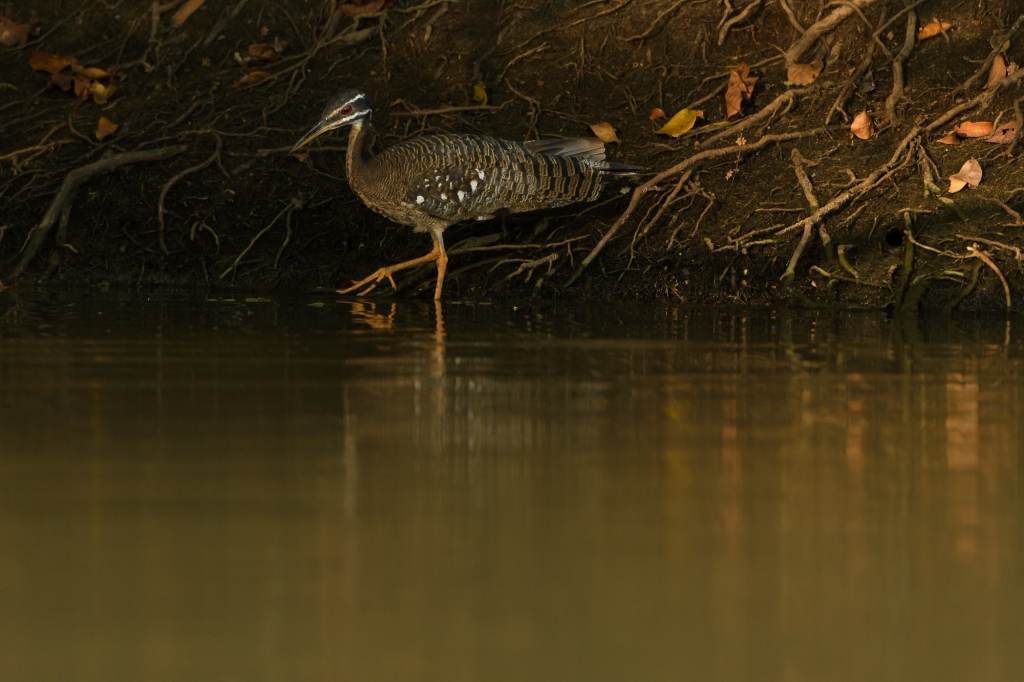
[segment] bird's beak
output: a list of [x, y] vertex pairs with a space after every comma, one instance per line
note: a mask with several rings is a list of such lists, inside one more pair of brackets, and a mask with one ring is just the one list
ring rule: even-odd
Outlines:
[[334, 127], [329, 122], [321, 121], [315, 126], [293, 146], [290, 153], [293, 153], [319, 136], [329, 131]]

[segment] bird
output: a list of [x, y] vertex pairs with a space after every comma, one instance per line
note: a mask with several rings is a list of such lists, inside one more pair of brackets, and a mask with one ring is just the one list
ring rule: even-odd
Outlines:
[[329, 131], [350, 126], [346, 164], [349, 186], [367, 207], [393, 221], [430, 235], [434, 248], [424, 256], [382, 268], [337, 293], [367, 294], [386, 278], [396, 290], [393, 273], [433, 262], [438, 274], [433, 298], [440, 301], [448, 260], [442, 233], [451, 225], [467, 220], [487, 220], [499, 215], [559, 207], [578, 202], [588, 202], [598, 199], [607, 175], [634, 175], [645, 169], [606, 161], [604, 143], [598, 138], [552, 139], [518, 142], [471, 134], [437, 134], [406, 139], [367, 159], [364, 150], [373, 113], [372, 100], [358, 88], [343, 89], [328, 100], [320, 120], [291, 148], [293, 153]]

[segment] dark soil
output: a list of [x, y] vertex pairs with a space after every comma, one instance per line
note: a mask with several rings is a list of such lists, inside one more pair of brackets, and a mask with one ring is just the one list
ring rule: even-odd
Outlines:
[[[470, 132], [512, 139], [587, 135], [591, 123], [610, 122], [623, 142], [610, 146], [614, 160], [664, 171], [707, 149], [729, 150], [692, 167], [692, 175], [668, 174], [648, 188], [598, 253], [593, 249], [630, 206], [635, 183], [612, 187], [603, 202], [452, 227], [446, 241], [452, 254], [445, 297], [544, 297], [758, 303], [789, 301], [827, 305], [999, 311], [1006, 309], [1005, 276], [1015, 308], [1024, 294], [1023, 229], [1006, 209], [1024, 212], [1024, 176], [1017, 145], [970, 140], [953, 147], [936, 142], [962, 120], [1007, 122], [1019, 117], [1020, 82], [998, 88], [991, 100], [944, 118], [953, 108], [983, 94], [987, 73], [965, 92], [957, 92], [1021, 15], [1020, 0], [925, 0], [916, 6], [918, 26], [938, 18], [954, 24], [946, 34], [914, 44], [904, 66], [906, 85], [889, 121], [886, 101], [893, 89], [893, 63], [868, 30], [905, 8], [902, 2], [857, 0], [864, 8], [812, 45], [799, 61], [824, 60], [827, 67], [808, 89], [788, 85], [785, 53], [800, 37], [778, 1], [766, 4], [718, 41], [724, 3], [664, 0], [399, 0], [379, 14], [351, 19], [320, 0], [209, 0], [179, 27], [170, 27], [177, 1], [156, 16], [147, 0], [0, 0], [0, 14], [39, 28], [25, 47], [0, 47], [0, 273], [9, 287], [31, 230], [42, 222], [68, 172], [113, 154], [185, 144], [186, 149], [166, 160], [120, 167], [84, 181], [18, 280], [100, 286], [199, 286], [297, 290], [342, 286], [384, 265], [427, 253], [430, 239], [373, 214], [351, 193], [344, 178], [344, 136], [321, 137], [304, 156], [288, 155], [288, 148], [318, 120], [327, 97], [345, 87], [361, 87], [376, 101], [377, 149], [405, 138], [435, 132]], [[103, 105], [47, 85], [48, 74], [28, 68], [32, 50], [76, 57], [83, 65], [123, 71], [111, 100]], [[724, 128], [725, 93], [714, 94], [740, 62], [760, 81], [735, 127], [795, 89], [791, 106], [705, 146], [696, 146]], [[851, 189], [855, 195], [821, 220], [830, 247], [814, 225], [791, 282], [781, 280], [805, 230], [789, 227], [811, 214], [790, 154], [798, 148], [820, 206]], [[656, 135], [649, 114], [656, 106], [671, 115], [683, 107], [703, 109], [706, 119], [679, 139]], [[973, 156], [985, 170], [981, 186], [950, 195], [946, 178]], [[828, 127], [822, 126], [841, 89], [869, 51], [874, 55], [870, 79], [859, 79]], [[805, 28], [844, 5], [791, 0], [796, 20]], [[399, 296], [430, 297], [432, 266], [401, 279]], [[880, 41], [893, 56], [903, 48], [908, 13], [880, 32]], [[420, 116], [409, 111], [471, 107], [476, 81], [485, 83], [491, 108]], [[851, 136], [849, 120], [866, 109], [879, 132], [867, 141]], [[250, 44], [278, 42], [274, 60], [238, 64]], [[157, 209], [162, 189], [172, 177], [211, 158], [211, 164], [181, 178], [166, 193], [162, 247]], [[741, 154], [738, 137], [751, 149], [763, 135], [808, 134]], [[922, 148], [944, 201], [924, 189]], [[1006, 62], [1024, 63], [1023, 30], [1005, 52]], [[102, 115], [121, 126], [100, 143], [93, 134]], [[232, 86], [253, 70], [272, 75], [256, 85]], [[856, 185], [879, 170], [878, 182]]]

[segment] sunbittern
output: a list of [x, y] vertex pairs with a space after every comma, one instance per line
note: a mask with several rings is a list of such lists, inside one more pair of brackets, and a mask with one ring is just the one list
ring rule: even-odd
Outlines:
[[516, 142], [474, 135], [443, 134], [414, 138], [398, 143], [372, 158], [364, 158], [364, 146], [372, 113], [372, 102], [358, 89], [344, 89], [329, 100], [320, 121], [292, 148], [293, 152], [329, 130], [351, 125], [346, 166], [350, 186], [368, 207], [394, 221], [430, 234], [434, 248], [425, 256], [382, 268], [340, 292], [344, 294], [367, 286], [360, 294], [367, 293], [386, 277], [395, 288], [394, 272], [436, 261], [438, 273], [434, 299], [440, 299], [448, 260], [442, 238], [445, 228], [468, 219], [487, 220], [499, 213], [524, 212], [598, 199], [605, 174], [632, 174], [641, 169], [605, 161], [604, 143], [596, 138], [582, 138]]

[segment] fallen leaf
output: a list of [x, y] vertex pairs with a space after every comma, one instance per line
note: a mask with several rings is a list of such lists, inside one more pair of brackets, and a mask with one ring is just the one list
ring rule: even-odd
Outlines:
[[263, 71], [254, 71], [244, 75], [235, 83], [230, 87], [235, 88], [243, 86], [254, 85], [262, 81], [271, 76], [270, 73]]
[[954, 131], [936, 141], [943, 144], [952, 145], [956, 145], [960, 144], [960, 139], [957, 135], [955, 131]]
[[649, 118], [650, 121], [658, 120], [663, 118], [667, 118], [667, 114], [660, 108], [653, 108], [650, 113]]
[[975, 122], [965, 121], [955, 128], [956, 134], [963, 137], [975, 138], [980, 137], [988, 137], [993, 131], [993, 122]]
[[248, 54], [252, 56], [255, 59], [266, 61], [274, 59], [277, 55], [273, 45], [268, 43], [262, 43], [260, 44], [253, 44], [248, 47]]
[[116, 131], [119, 127], [119, 125], [114, 123], [105, 117], [101, 116], [99, 120], [97, 128], [94, 134], [97, 139], [102, 141], [105, 138]]
[[79, 63], [76, 58], [49, 54], [38, 51], [33, 51], [29, 60], [29, 66], [33, 69], [39, 71], [45, 71], [54, 74], [61, 71], [68, 66]]
[[205, 57], [201, 59], [201, 65], [204, 67], [208, 67], [212, 66], [212, 61], [209, 57]]
[[1001, 54], [997, 54], [993, 61], [985, 88], [991, 88], [997, 85], [1007, 76], [1007, 67], [1004, 59]]
[[23, 46], [26, 42], [31, 32], [32, 28], [29, 24], [23, 24], [19, 23], [0, 15], [0, 45], [15, 47]]
[[589, 125], [591, 130], [599, 139], [606, 143], [621, 143], [621, 140], [617, 136], [615, 128], [606, 122]]
[[1012, 121], [998, 127], [991, 136], [985, 139], [985, 142], [1000, 144], [1004, 144], [1012, 142], [1017, 133], [1018, 125], [1016, 121]]
[[698, 118], [704, 118], [703, 110], [697, 110], [683, 109], [678, 112], [659, 129], [654, 133], [678, 137], [691, 129]]
[[93, 81], [79, 76], [73, 76], [73, 82], [74, 94], [84, 100], [87, 99], [90, 92]]
[[941, 29], [938, 22], [932, 21], [919, 29], [917, 38], [919, 42], [938, 35], [944, 31], [949, 30], [952, 26], [951, 22], [941, 21]]
[[982, 169], [977, 160], [972, 158], [965, 163], [957, 174], [950, 176], [950, 187], [949, 192], [954, 193], [960, 191], [965, 186], [970, 186], [972, 189], [978, 186], [982, 178]]
[[874, 133], [872, 123], [870, 118], [866, 111], [861, 111], [854, 119], [851, 125], [851, 132], [857, 137], [864, 140], [869, 139]]
[[749, 65], [742, 63], [731, 72], [725, 96], [727, 119], [741, 112], [743, 102], [750, 99], [758, 78], [749, 76]]
[[393, 4], [393, 0], [374, 0], [363, 5], [358, 5], [351, 3], [343, 3], [338, 5], [338, 10], [350, 17], [355, 17], [366, 14], [376, 13], [385, 8], [389, 7]]
[[105, 86], [98, 82], [94, 81], [88, 88], [88, 92], [93, 95], [93, 99], [96, 104], [105, 105], [116, 89], [116, 86], [112, 84], [107, 86]]
[[472, 101], [481, 106], [486, 106], [488, 101], [488, 97], [485, 84], [482, 80], [473, 85], [473, 94]]
[[83, 67], [76, 62], [71, 65], [74, 73], [79, 76], [93, 80], [111, 76], [108, 72], [102, 69], [94, 67]]
[[188, 19], [191, 14], [197, 10], [204, 4], [205, 0], [187, 0], [175, 13], [171, 18], [170, 22], [173, 27], [177, 27], [183, 24]]
[[800, 86], [805, 86], [810, 84], [818, 77], [824, 66], [822, 60], [815, 60], [809, 64], [803, 64], [795, 63], [790, 65], [787, 72], [787, 79], [794, 84]]

